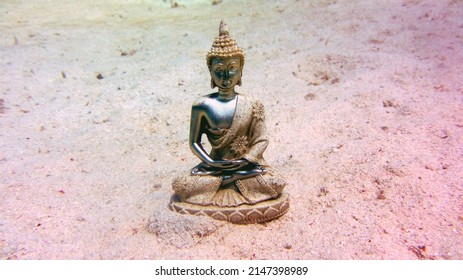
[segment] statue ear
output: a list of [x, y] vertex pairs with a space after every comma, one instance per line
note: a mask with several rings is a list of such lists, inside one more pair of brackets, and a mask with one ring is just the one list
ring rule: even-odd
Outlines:
[[208, 61], [208, 66], [209, 72], [211, 76], [211, 87], [213, 90], [216, 86], [215, 82], [213, 81], [212, 76], [213, 75], [212, 72], [212, 68], [209, 62]]
[[216, 86], [216, 85], [213, 79], [211, 77], [211, 87], [213, 90]]
[[239, 86], [243, 85], [242, 84], [242, 79], [241, 81], [242, 77], [242, 71], [240, 77], [240, 78], [237, 84]]

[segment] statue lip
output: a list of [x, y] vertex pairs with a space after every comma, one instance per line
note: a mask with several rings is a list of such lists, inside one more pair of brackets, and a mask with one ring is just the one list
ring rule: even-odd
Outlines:
[[222, 83], [223, 86], [227, 88], [230, 87], [231, 83], [231, 81], [229, 80], [224, 80]]

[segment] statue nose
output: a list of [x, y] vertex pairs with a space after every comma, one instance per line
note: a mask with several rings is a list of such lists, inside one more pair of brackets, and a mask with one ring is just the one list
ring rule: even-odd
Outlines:
[[230, 73], [228, 69], [225, 69], [223, 73], [224, 78], [229, 78], [230, 77]]

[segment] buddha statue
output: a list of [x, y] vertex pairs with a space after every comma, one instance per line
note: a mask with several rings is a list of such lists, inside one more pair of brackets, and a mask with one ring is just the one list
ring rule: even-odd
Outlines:
[[[234, 87], [241, 84], [244, 61], [244, 52], [229, 34], [225, 21], [220, 21], [219, 36], [215, 38], [211, 49], [206, 56], [207, 63], [211, 77], [211, 88], [218, 88], [217, 92], [203, 96], [196, 100], [192, 106], [189, 139], [189, 145], [193, 153], [202, 161], [188, 173], [176, 177], [172, 183], [174, 194], [170, 206], [176, 212], [200, 215], [207, 215], [213, 218], [238, 223], [254, 223], [263, 222], [282, 216], [289, 208], [289, 195], [283, 192], [286, 182], [277, 172], [268, 165], [263, 156], [268, 143], [265, 121], [264, 108], [261, 102], [251, 96], [236, 92]], [[202, 145], [201, 138], [205, 133], [212, 149], [208, 152]]]

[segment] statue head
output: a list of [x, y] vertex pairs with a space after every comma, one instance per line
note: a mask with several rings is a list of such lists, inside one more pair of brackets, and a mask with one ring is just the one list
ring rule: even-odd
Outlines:
[[230, 66], [230, 76], [232, 76], [229, 82], [234, 86], [236, 84], [241, 86], [241, 77], [244, 64], [244, 51], [238, 46], [236, 42], [229, 34], [226, 23], [222, 20], [219, 29], [219, 35], [215, 38], [212, 46], [206, 57], [208, 66], [211, 76], [211, 87], [213, 88], [217, 86], [218, 75], [216, 74], [220, 67], [226, 66], [226, 67]]

